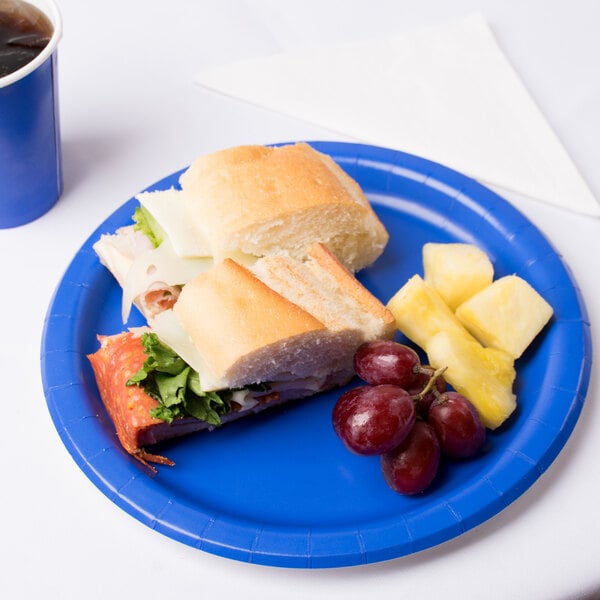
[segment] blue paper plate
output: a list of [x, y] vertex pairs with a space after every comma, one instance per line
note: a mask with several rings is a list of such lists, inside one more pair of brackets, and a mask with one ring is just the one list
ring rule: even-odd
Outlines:
[[[554, 308], [554, 319], [517, 363], [518, 411], [501, 429], [491, 433], [484, 453], [472, 461], [445, 465], [432, 489], [417, 497], [405, 497], [392, 492], [383, 481], [377, 457], [358, 457], [346, 451], [331, 429], [331, 411], [340, 392], [325, 394], [227, 425], [218, 431], [201, 433], [162, 445], [159, 450], [177, 462], [175, 467], [161, 467], [154, 478], [121, 449], [99, 397], [86, 355], [97, 349], [96, 335], [121, 332], [121, 289], [99, 262], [91, 247], [100, 235], [129, 223], [136, 203], [132, 199], [109, 217], [90, 237], [70, 264], [51, 301], [42, 340], [42, 374], [47, 404], [58, 433], [78, 466], [110, 500], [151, 528], [181, 542], [224, 557], [268, 565], [307, 568], [339, 567], [392, 559], [440, 544], [491, 518], [526, 491], [549, 466], [567, 440], [580, 413], [588, 387], [591, 365], [590, 330], [583, 299], [566, 265], [543, 235], [505, 200], [473, 180], [440, 165], [400, 152], [358, 144], [315, 142], [311, 145], [330, 155], [360, 183], [390, 233], [390, 244], [376, 264], [360, 273], [360, 280], [385, 303], [412, 274], [422, 273], [421, 248], [426, 241], [475, 243], [490, 255], [497, 276], [516, 273], [531, 283]], [[148, 188], [163, 189], [179, 185], [177, 172]], [[141, 317], [134, 313], [128, 325], [143, 324]]]

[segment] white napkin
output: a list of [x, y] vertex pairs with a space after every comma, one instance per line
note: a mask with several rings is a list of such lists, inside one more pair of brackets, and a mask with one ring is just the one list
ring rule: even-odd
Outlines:
[[436, 161], [486, 183], [570, 210], [600, 217], [600, 206], [550, 126], [498, 46], [485, 20], [478, 14], [457, 21], [367, 43], [282, 53], [263, 58], [246, 60], [201, 71], [195, 76], [196, 83], [225, 94], [305, 120], [366, 143], [397, 149]]

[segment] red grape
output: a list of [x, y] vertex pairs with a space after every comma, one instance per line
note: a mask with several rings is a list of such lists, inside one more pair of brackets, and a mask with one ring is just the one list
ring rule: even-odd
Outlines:
[[412, 348], [391, 340], [377, 340], [365, 343], [359, 347], [354, 356], [354, 368], [358, 376], [366, 382], [372, 385], [390, 384], [405, 387], [412, 384], [418, 372], [420, 364], [419, 356]]
[[395, 491], [403, 494], [410, 495], [422, 492], [431, 484], [437, 473], [440, 459], [440, 446], [434, 431], [425, 421], [416, 421], [411, 432], [401, 445], [383, 454], [380, 459], [382, 471], [387, 484]]
[[457, 392], [451, 391], [445, 393], [433, 402], [429, 411], [428, 420], [434, 429], [439, 440], [442, 451], [450, 457], [463, 458], [472, 456], [480, 450], [486, 439], [486, 432], [477, 411], [470, 401]]
[[336, 403], [333, 410], [332, 421], [335, 433], [341, 438], [342, 434], [341, 432], [343, 424], [345, 424], [349, 417], [351, 411], [355, 410], [356, 402], [356, 398], [363, 394], [371, 388], [367, 385], [363, 385], [351, 389], [342, 394]]
[[[429, 382], [435, 371], [430, 365], [422, 365], [412, 385], [406, 388], [410, 395], [414, 397], [421, 393]], [[417, 400], [417, 410], [422, 417], [426, 418], [430, 407], [436, 397], [436, 392], [432, 390]], [[434, 386], [438, 394], [444, 393], [447, 389], [447, 384], [442, 375], [437, 375]]]
[[415, 422], [416, 415], [414, 403], [411, 397], [404, 389], [391, 385], [380, 385], [378, 386], [363, 386], [345, 392], [337, 402], [333, 410], [332, 419], [334, 430], [349, 450], [362, 455], [373, 455], [380, 454], [400, 444], [410, 432]]

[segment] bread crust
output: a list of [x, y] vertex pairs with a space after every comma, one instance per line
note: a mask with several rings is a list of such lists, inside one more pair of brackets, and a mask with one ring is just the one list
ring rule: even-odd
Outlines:
[[237, 146], [197, 158], [180, 179], [182, 189], [196, 200], [196, 206], [202, 210], [202, 216], [218, 215], [227, 219], [226, 229], [243, 229], [247, 224], [268, 220], [274, 216], [285, 217], [296, 211], [330, 203], [353, 205], [358, 200], [364, 207], [368, 206], [368, 202], [355, 182], [352, 197], [340, 182], [341, 176], [332, 176], [332, 171], [340, 169], [335, 163], [331, 166], [324, 156], [312, 149], [308, 144], [299, 143], [281, 147], [253, 146]]
[[350, 297], [361, 307], [363, 311], [368, 312], [382, 321], [384, 330], [383, 337], [392, 337], [396, 329], [395, 317], [374, 295], [369, 292], [327, 247], [321, 243], [316, 243], [307, 249], [307, 255], [320, 265], [337, 283], [340, 294], [344, 294]]
[[[246, 268], [230, 259], [226, 259], [211, 270], [196, 277], [184, 287], [173, 309], [177, 317], [198, 349], [211, 349], [203, 354], [207, 364], [214, 373], [226, 378], [231, 369], [239, 360], [260, 350], [276, 346], [312, 332], [321, 332], [326, 329], [323, 323], [264, 284]], [[256, 381], [261, 381], [259, 372]]]
[[[279, 147], [253, 146], [240, 146], [220, 151], [198, 158], [179, 179], [190, 213], [202, 226], [214, 256], [222, 258], [229, 252], [241, 251], [258, 256], [271, 253], [273, 249], [264, 250], [271, 237], [276, 238], [275, 248], [298, 258], [308, 243], [316, 241], [327, 243], [336, 251], [343, 252], [343, 245], [356, 246], [347, 262], [352, 271], [362, 268], [377, 258], [387, 243], [388, 235], [358, 184], [350, 177], [328, 156], [316, 151], [305, 142]], [[292, 245], [296, 235], [299, 242]]]

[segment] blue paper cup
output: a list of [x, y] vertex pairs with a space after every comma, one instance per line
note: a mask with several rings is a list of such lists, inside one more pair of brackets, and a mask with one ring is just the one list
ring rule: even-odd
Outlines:
[[50, 42], [37, 57], [25, 66], [10, 74], [0, 78], [0, 228], [16, 227], [37, 219], [48, 211], [57, 201], [62, 191], [62, 166], [57, 87], [57, 46], [62, 33], [62, 23], [59, 10], [53, 0], [27, 0], [30, 4], [41, 10], [51, 20], [54, 30]]

